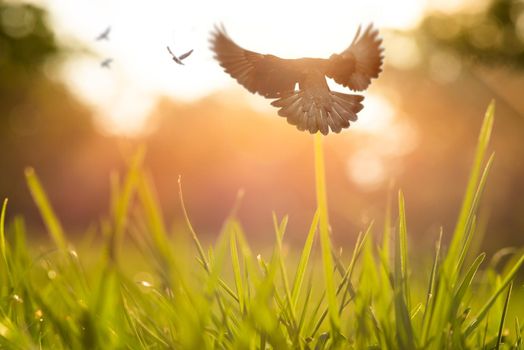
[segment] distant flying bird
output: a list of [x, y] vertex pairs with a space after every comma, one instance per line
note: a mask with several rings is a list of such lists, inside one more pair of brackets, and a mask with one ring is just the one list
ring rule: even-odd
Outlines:
[[112, 58], [108, 58], [104, 60], [100, 63], [101, 67], [110, 69], [112, 67], [110, 66], [113, 61], [113, 59]]
[[[216, 58], [225, 71], [239, 83], [252, 93], [257, 93], [269, 99], [277, 99], [270, 104], [279, 108], [278, 114], [300, 130], [307, 130], [313, 134], [319, 131], [326, 136], [331, 131], [337, 133], [350, 126], [350, 121], [356, 121], [358, 112], [363, 108], [362, 102], [364, 97], [360, 95], [347, 94], [331, 91], [326, 83], [326, 77], [334, 79], [336, 83], [355, 91], [363, 91], [369, 86], [372, 78], [377, 78], [382, 69], [383, 55], [382, 40], [378, 36], [378, 31], [370, 25], [362, 32], [360, 26], [350, 46], [339, 54], [334, 54], [328, 59], [313, 58], [283, 59], [273, 55], [258, 53], [244, 49], [236, 44], [228, 35], [223, 27], [215, 27], [210, 42]], [[298, 90], [294, 89], [298, 82]]]
[[111, 27], [109, 26], [100, 34], [96, 37], [97, 42], [98, 41], [103, 40], [109, 40], [109, 34], [111, 30]]
[[167, 49], [170, 54], [171, 54], [172, 58], [177, 64], [183, 65], [185, 64], [181, 61], [183, 60], [189, 56], [193, 51], [193, 49], [177, 57], [170, 49], [168, 45], [167, 48]]

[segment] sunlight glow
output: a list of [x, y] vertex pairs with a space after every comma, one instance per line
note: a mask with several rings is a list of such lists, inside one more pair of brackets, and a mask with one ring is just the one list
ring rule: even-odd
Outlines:
[[384, 184], [385, 180], [400, 170], [402, 163], [400, 159], [414, 150], [419, 142], [417, 131], [408, 118], [403, 118], [389, 96], [378, 94], [367, 94], [365, 101], [366, 107], [360, 112], [358, 122], [353, 124], [351, 138], [359, 137], [359, 146], [358, 151], [349, 157], [346, 164], [346, 173], [348, 178], [363, 190], [372, 191], [377, 189]]
[[347, 171], [353, 181], [359, 185], [367, 189], [374, 189], [384, 181], [385, 175], [384, 163], [380, 157], [376, 154], [367, 150], [363, 150], [356, 153], [350, 158], [347, 164]]
[[365, 107], [359, 114], [358, 122], [351, 125], [354, 131], [373, 133], [385, 132], [390, 128], [393, 121], [394, 113], [394, 107], [384, 96], [370, 93], [366, 95], [364, 102]]
[[402, 69], [409, 69], [418, 65], [421, 60], [421, 52], [414, 38], [401, 35], [390, 35], [385, 38], [385, 49], [388, 55], [388, 63], [397, 68]]
[[[147, 115], [156, 102], [156, 96], [147, 90], [132, 86], [128, 76], [115, 67], [114, 71], [100, 68], [92, 69], [93, 65], [99, 65], [98, 61], [91, 58], [69, 62], [62, 66], [60, 74], [64, 77], [67, 84], [75, 86], [74, 93], [85, 100], [96, 113], [97, 121], [102, 130], [119, 134], [136, 134], [145, 131]], [[85, 96], [90, 96], [86, 100]]]
[[[68, 68], [61, 71], [61, 76], [76, 93], [89, 104], [97, 106], [99, 113], [107, 119], [106, 130], [113, 133], [136, 133], [144, 123], [145, 117], [154, 105], [154, 100], [162, 95], [184, 100], [198, 99], [214, 91], [237, 84], [218, 67], [208, 47], [209, 32], [215, 24], [223, 23], [232, 37], [240, 44], [252, 50], [279, 55], [290, 58], [308, 56], [325, 57], [345, 49], [350, 43], [359, 24], [374, 22], [377, 27], [403, 29], [415, 26], [424, 12], [427, 1], [411, 0], [395, 1], [375, 0], [348, 3], [331, 0], [323, 3], [304, 1], [292, 1], [282, 2], [275, 0], [255, 3], [236, 0], [229, 0], [218, 2], [199, 0], [180, 3], [167, 0], [140, 1], [100, 0], [87, 1], [73, 0], [45, 0], [58, 39], [68, 44], [82, 45], [91, 51], [89, 62], [83, 53], [72, 57]], [[185, 62], [185, 66], [177, 65], [166, 51], [167, 44], [178, 54], [194, 48], [194, 52]], [[109, 41], [97, 41], [93, 39], [110, 25]], [[102, 69], [99, 64], [105, 58], [114, 58], [111, 69]], [[299, 10], [300, 16], [294, 15]]]

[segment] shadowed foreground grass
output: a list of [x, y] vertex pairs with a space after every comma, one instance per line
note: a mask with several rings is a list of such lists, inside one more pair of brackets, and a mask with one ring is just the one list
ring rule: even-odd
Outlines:
[[[380, 230], [369, 225], [360, 235], [349, 256], [342, 255], [330, 244], [321, 137], [315, 139], [316, 184], [318, 208], [297, 259], [289, 259], [284, 248], [287, 219], [274, 217], [275, 244], [271, 254], [255, 256], [233, 211], [226, 221], [215, 245], [204, 248], [192, 227], [184, 205], [183, 210], [193, 245], [176, 240], [180, 233], [169, 235], [149, 179], [141, 169], [141, 154], [134, 159], [125, 178], [113, 181], [110, 219], [102, 221], [99, 230], [103, 238], [102, 249], [83, 254], [76, 251], [65, 234], [34, 171], [26, 170], [27, 183], [55, 247], [48, 254], [32, 255], [27, 244], [23, 219], [17, 218], [8, 225], [4, 222], [7, 202], [3, 205], [0, 221], [0, 349], [151, 349], [178, 348], [185, 349], [224, 348], [245, 349], [288, 348], [311, 349], [522, 349], [522, 309], [518, 309], [522, 292], [513, 281], [524, 260], [524, 255], [513, 250], [503, 267], [499, 263], [502, 252], [486, 263], [486, 254], [476, 252], [477, 210], [493, 158], [486, 155], [494, 117], [494, 107], [491, 103], [484, 119], [458, 222], [447, 247], [442, 245], [442, 232], [433, 252], [426, 252], [433, 257], [427, 266], [410, 267], [407, 224], [403, 194], [398, 193], [398, 214], [385, 213], [385, 226]], [[123, 240], [135, 242], [147, 264], [148, 274], [133, 270], [133, 256], [124, 251]]]

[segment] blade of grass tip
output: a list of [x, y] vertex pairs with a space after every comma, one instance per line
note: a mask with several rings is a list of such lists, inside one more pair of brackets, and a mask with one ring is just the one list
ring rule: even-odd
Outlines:
[[482, 165], [492, 132], [494, 119], [495, 107], [495, 101], [493, 99], [487, 109], [480, 132], [476, 149], [472, 168], [467, 185], [459, 216], [448, 252], [446, 260], [447, 269], [454, 269], [454, 265], [458, 255], [460, 243], [464, 241], [465, 228], [468, 217], [471, 215], [472, 207], [481, 171]]
[[519, 320], [518, 316], [515, 316], [515, 332], [516, 336], [515, 345], [515, 349], [521, 349], [522, 338]]
[[338, 336], [340, 325], [340, 318], [338, 312], [338, 308], [336, 296], [333, 267], [333, 263], [331, 253], [331, 244], [329, 234], [329, 225], [326, 188], [325, 179], [325, 169], [322, 142], [322, 136], [319, 132], [314, 135], [315, 161], [315, 174], [316, 184], [317, 206], [319, 213], [319, 221], [321, 246], [324, 277], [330, 320], [332, 335], [334, 340]]
[[486, 255], [485, 253], [481, 253], [474, 261], [466, 273], [462, 281], [454, 294], [451, 305], [449, 317], [451, 317], [456, 321], [458, 320], [455, 316], [461, 303], [477, 272], [480, 266], [484, 260]]
[[235, 218], [232, 223], [234, 229], [236, 233], [237, 244], [239, 248], [243, 263], [244, 269], [244, 282], [246, 295], [244, 300], [251, 300], [254, 290], [254, 286], [259, 283], [261, 277], [258, 270], [250, 247], [245, 237], [242, 227], [238, 221]]
[[165, 261], [171, 263], [171, 252], [168, 238], [161, 209], [158, 204], [158, 200], [150, 177], [140, 173], [138, 180], [138, 187], [137, 185], [138, 194], [145, 212], [151, 235], [155, 244], [155, 247]]
[[486, 318], [484, 331], [483, 336], [482, 345], [482, 349], [486, 349], [486, 341], [488, 332], [489, 324], [489, 312]]
[[319, 212], [317, 208], [314, 215], [301, 255], [297, 269], [292, 289], [291, 297], [293, 302], [293, 306], [296, 307], [300, 293], [301, 288], [308, 264], [314, 240], [318, 225], [319, 217]]
[[299, 320], [298, 329], [299, 336], [303, 336], [303, 328], [306, 314], [308, 309], [309, 303], [312, 294], [313, 284], [312, 280], [313, 282], [312, 274], [311, 274], [309, 279], [305, 297], [302, 308]]
[[6, 211], [8, 200], [6, 197], [3, 204], [0, 216], [0, 248], [2, 256], [4, 261], [6, 274], [7, 278], [7, 281], [3, 281], [3, 283], [7, 284], [12, 286], [13, 281], [10, 264], [8, 260], [7, 253], [7, 245], [5, 237], [5, 221]]
[[181, 206], [186, 223], [189, 230], [192, 238], [197, 248], [199, 256], [203, 264], [205, 270], [209, 273], [209, 264], [202, 246], [192, 225], [188, 215], [183, 197], [182, 186], [181, 181], [181, 177], [179, 174], [178, 181], [179, 193], [179, 197], [181, 204]]
[[483, 162], [493, 126], [494, 116], [494, 101], [492, 101], [487, 110], [485, 115], [478, 140], [473, 163], [466, 190], [459, 215], [447, 254], [442, 263], [441, 276], [439, 285], [435, 300], [434, 313], [438, 315], [430, 325], [431, 333], [440, 332], [445, 323], [449, 314], [449, 307], [451, 303], [452, 291], [455, 287], [464, 259], [464, 248], [469, 245], [471, 229], [481, 193], [485, 184], [487, 174], [492, 162], [492, 156], [486, 166], [479, 181]]
[[280, 225], [276, 224], [278, 223], [275, 212], [273, 214], [273, 219], [275, 227], [277, 243], [278, 254], [276, 255], [278, 260], [279, 265], [284, 286], [286, 300], [286, 304], [285, 304], [288, 309], [290, 318], [290, 322], [294, 330], [296, 330], [297, 325], [296, 317], [296, 313], [295, 309], [293, 305], [289, 283], [286, 270], [285, 263], [283, 255], [282, 242], [284, 236], [288, 221], [288, 217], [286, 215], [283, 219]]
[[506, 316], [510, 298], [512, 289], [513, 283], [510, 283], [508, 287], [508, 291], [506, 297], [501, 318], [498, 335], [496, 346], [495, 350], [499, 350], [502, 339], [502, 336], [504, 324]]
[[6, 198], [3, 203], [3, 204], [0, 216], [0, 245], [1, 253], [2, 255], [7, 268], [8, 264], [6, 247], [5, 232], [5, 218], [8, 199]]
[[228, 242], [231, 235], [225, 234], [219, 236], [217, 243], [213, 246], [209, 248], [210, 252], [209, 254], [210, 256], [209, 263], [210, 271], [206, 285], [206, 295], [210, 296], [215, 294], [219, 285], [220, 276], [224, 267], [227, 254], [228, 250]]
[[[471, 214], [466, 221], [465, 230], [465, 234], [464, 239], [457, 263], [455, 269], [455, 276], [458, 275], [459, 271], [463, 264], [467, 254], [470, 250], [469, 247], [470, 247], [473, 234], [476, 230], [477, 225], [476, 218], [476, 212], [485, 187], [489, 172], [492, 166], [494, 158], [494, 153], [489, 158], [485, 166], [478, 185], [473, 199], [471, 208], [472, 208]], [[452, 280], [454, 282], [456, 277], [453, 277]]]
[[230, 251], [233, 268], [234, 278], [238, 297], [238, 301], [240, 309], [241, 314], [244, 314], [245, 312], [244, 290], [242, 281], [241, 268], [238, 256], [238, 252], [237, 247], [235, 230], [230, 230]]
[[[341, 274], [342, 278], [336, 289], [336, 297], [344, 290], [344, 296], [343, 301], [340, 305], [338, 312], [340, 314], [352, 299], [355, 293], [351, 282], [351, 278], [354, 268], [364, 246], [368, 235], [370, 234], [373, 225], [372, 221], [364, 234], [360, 232], [357, 239], [353, 252], [351, 261], [347, 268], [344, 267], [335, 254], [331, 254], [335, 260], [335, 265], [340, 266], [338, 269], [342, 270]], [[311, 338], [315, 336], [325, 318], [328, 314], [329, 310], [329, 304], [323, 311], [316, 323], [311, 334]], [[326, 292], [324, 291], [318, 301], [314, 314], [315, 316], [322, 304]], [[307, 329], [311, 329], [314, 318], [312, 318]], [[350, 297], [349, 301], [345, 302], [348, 294]]]
[[399, 239], [400, 271], [400, 275], [403, 291], [405, 295], [405, 300], [407, 308], [410, 309], [410, 298], [408, 286], [408, 270], [407, 247], [407, 228], [405, 208], [405, 202], [404, 197], [402, 191], [399, 191]]
[[398, 239], [395, 245], [395, 280], [394, 295], [395, 317], [397, 326], [397, 330], [402, 348], [411, 349], [415, 348], [415, 340], [409, 313], [410, 305], [410, 300], [407, 279], [407, 235], [405, 209], [404, 198], [400, 190], [398, 195], [399, 217], [399, 226]]
[[[212, 272], [210, 268], [209, 263], [203, 248], [193, 227], [189, 218], [188, 213], [186, 209], [182, 189], [181, 178], [180, 174], [178, 178], [179, 196], [182, 210], [186, 224], [190, 232], [193, 241], [196, 246], [199, 255], [199, 259], [206, 273], [211, 274]], [[221, 287], [237, 302], [239, 302], [239, 298], [227, 284], [223, 280], [219, 278], [218, 282]], [[219, 304], [222, 302], [220, 294], [216, 293], [216, 297]]]
[[435, 251], [435, 255], [429, 280], [428, 291], [427, 290], [426, 300], [423, 318], [422, 325], [423, 326], [421, 339], [421, 343], [425, 345], [427, 334], [433, 313], [433, 306], [435, 283], [436, 276], [439, 263], [441, 246], [443, 233], [443, 229], [441, 226], [439, 234], [439, 237], [437, 241]]
[[503, 280], [499, 286], [495, 291], [477, 314], [473, 319], [473, 320], [466, 329], [463, 336], [467, 337], [475, 330], [486, 315], [497, 298], [513, 279], [524, 262], [524, 255], [522, 255], [518, 261], [514, 265], [507, 275]]
[[112, 234], [110, 253], [113, 254], [112, 258], [116, 259], [118, 255], [117, 251], [120, 246], [120, 242], [124, 233], [128, 219], [128, 213], [138, 184], [140, 169], [142, 165], [145, 154], [145, 150], [142, 146], [135, 154], [131, 160], [128, 172], [124, 181], [122, 189], [118, 191], [118, 198], [116, 199], [114, 217], [113, 219], [115, 224], [114, 231]]
[[65, 236], [61, 225], [53, 210], [51, 205], [45, 192], [33, 168], [26, 168], [25, 173], [27, 184], [34, 201], [38, 208], [49, 233], [51, 236], [55, 244], [61, 251], [66, 252], [67, 250], [67, 246]]
[[[334, 261], [337, 266], [337, 270], [341, 269], [341, 273], [342, 278], [336, 289], [336, 297], [344, 290], [344, 296], [343, 301], [340, 305], [338, 312], [341, 313], [348, 304], [349, 303], [343, 304], [348, 294], [352, 298], [355, 292], [351, 282], [351, 278], [354, 268], [366, 241], [368, 234], [370, 234], [373, 223], [372, 221], [364, 234], [360, 232], [357, 239], [353, 252], [351, 261], [347, 268], [345, 268], [336, 255], [332, 254]], [[315, 336], [325, 318], [328, 314], [329, 310], [329, 304], [323, 311], [320, 318], [317, 321], [312, 331], [311, 337]], [[315, 316], [321, 306], [325, 295], [325, 290], [319, 299], [319, 300], [315, 309]], [[310, 329], [312, 325], [311, 323], [307, 328]], [[312, 324], [313, 318], [310, 321]]]
[[349, 294], [352, 298], [351, 292], [352, 294], [353, 289], [351, 281], [353, 273], [356, 263], [360, 256], [367, 241], [367, 237], [370, 235], [374, 222], [372, 221], [368, 226], [367, 230], [362, 235], [362, 232], [359, 233], [354, 249], [351, 260], [342, 278], [342, 280], [337, 288], [336, 294], [338, 295], [345, 284], [345, 287], [342, 302], [339, 309], [339, 314], [341, 314], [344, 308], [344, 304]]

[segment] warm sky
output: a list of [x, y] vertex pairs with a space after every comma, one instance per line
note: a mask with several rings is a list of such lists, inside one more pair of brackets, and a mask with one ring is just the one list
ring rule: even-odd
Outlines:
[[[165, 95], [181, 100], [192, 100], [221, 89], [238, 89], [236, 82], [223, 72], [213, 58], [208, 46], [209, 33], [215, 24], [223, 23], [234, 40], [243, 47], [263, 53], [270, 53], [289, 58], [306, 56], [329, 57], [332, 53], [342, 51], [351, 41], [358, 25], [373, 22], [378, 28], [407, 29], [415, 26], [428, 9], [452, 10], [458, 1], [450, 0], [439, 1], [433, 0], [290, 1], [274, 0], [255, 1], [237, 0], [215, 1], [192, 0], [184, 1], [162, 0], [40, 0], [47, 6], [58, 37], [63, 41], [79, 43], [94, 53], [75, 56], [57, 70], [51, 69], [52, 74], [62, 77], [77, 95], [97, 111], [102, 125], [106, 130], [117, 133], [132, 133], [140, 131], [149, 110], [153, 107], [158, 96]], [[382, 114], [389, 113], [387, 103], [379, 96], [367, 95], [367, 113], [380, 110]], [[194, 49], [185, 66], [180, 66], [172, 61], [166, 49], [167, 44], [178, 54]], [[251, 96], [246, 92], [245, 99], [256, 106], [269, 106], [261, 96]], [[112, 26], [109, 41], [94, 41], [95, 37], [108, 27]], [[107, 57], [114, 60], [111, 69], [100, 68], [100, 62]]]

